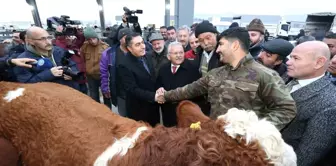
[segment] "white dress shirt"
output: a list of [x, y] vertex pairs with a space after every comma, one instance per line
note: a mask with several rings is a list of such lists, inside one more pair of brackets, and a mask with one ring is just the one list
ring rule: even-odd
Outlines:
[[181, 65], [175, 65], [171, 64], [171, 71], [173, 74], [173, 66], [176, 66], [176, 70], [175, 73], [176, 73], [178, 69], [180, 66]]
[[301, 88], [310, 84], [323, 77], [324, 75], [323, 73], [323, 75], [313, 78], [309, 79], [299, 80], [298, 81], [299, 84], [293, 86], [291, 92], [289, 93], [292, 93]]

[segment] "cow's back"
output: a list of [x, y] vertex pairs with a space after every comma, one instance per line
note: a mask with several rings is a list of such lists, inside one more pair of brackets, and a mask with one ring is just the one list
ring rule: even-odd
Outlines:
[[11, 141], [18, 150], [22, 152], [23, 159], [26, 165], [32, 165], [36, 166], [41, 165], [91, 165], [97, 157], [103, 151], [114, 142], [114, 138], [119, 138], [126, 135], [128, 130], [121, 130], [120, 126], [128, 125], [136, 128], [139, 124], [134, 121], [120, 117], [112, 112], [105, 106], [96, 102], [89, 97], [71, 88], [61, 85], [51, 83], [21, 84], [0, 82], [0, 93], [2, 97], [0, 101], [0, 135]]

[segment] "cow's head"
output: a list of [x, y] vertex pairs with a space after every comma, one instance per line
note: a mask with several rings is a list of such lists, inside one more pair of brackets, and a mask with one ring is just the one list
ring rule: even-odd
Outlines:
[[236, 108], [229, 109], [227, 113], [218, 117], [216, 120], [212, 120], [203, 114], [200, 108], [195, 104], [189, 101], [182, 101], [179, 105], [177, 109], [178, 127], [186, 128], [196, 123], [200, 124], [200, 130], [208, 130], [216, 132], [215, 130], [219, 130], [224, 135], [228, 135], [233, 139], [239, 142], [243, 140], [246, 145], [256, 143], [264, 151], [268, 161], [276, 166], [280, 165], [285, 166], [291, 166], [296, 165], [296, 155], [292, 147], [286, 144], [282, 138], [280, 133], [275, 126], [268, 121], [264, 119], [259, 119], [256, 114], [252, 111], [240, 110]]

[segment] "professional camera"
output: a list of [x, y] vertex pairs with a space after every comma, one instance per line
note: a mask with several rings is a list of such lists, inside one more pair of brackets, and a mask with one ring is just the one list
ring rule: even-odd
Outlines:
[[77, 80], [82, 80], [84, 78], [84, 74], [83, 72], [75, 71], [71, 70], [70, 62], [70, 58], [74, 55], [76, 54], [76, 52], [72, 50], [68, 50], [62, 58], [61, 61], [63, 68], [62, 67], [63, 73], [64, 74], [72, 77], [72, 79], [76, 81]]
[[81, 25], [81, 22], [77, 20], [70, 20], [70, 17], [65, 15], [61, 15], [61, 17], [56, 17], [56, 16], [48, 18], [47, 21], [48, 31], [55, 31], [57, 26], [61, 25], [62, 27], [63, 25], [63, 30], [62, 34], [65, 35], [72, 36], [76, 35], [77, 31], [76, 27], [72, 27], [74, 26]]
[[138, 17], [134, 14], [142, 14], [143, 12], [143, 10], [131, 10], [126, 7], [123, 7], [124, 12], [125, 10], [126, 21], [129, 23], [131, 23], [135, 24], [133, 23], [138, 23]]

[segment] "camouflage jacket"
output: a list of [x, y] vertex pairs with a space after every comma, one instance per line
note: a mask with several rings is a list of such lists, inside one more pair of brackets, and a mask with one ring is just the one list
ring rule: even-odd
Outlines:
[[295, 103], [284, 83], [276, 71], [269, 69], [261, 64], [257, 63], [249, 53], [245, 58], [243, 58], [238, 66], [234, 70], [231, 66], [227, 65], [211, 70], [207, 75], [192, 83], [180, 88], [166, 92], [164, 96], [167, 101], [177, 101], [185, 99], [188, 99], [205, 94], [208, 94], [208, 99], [211, 104], [211, 111], [210, 116], [213, 120], [218, 116], [226, 113], [228, 109], [235, 107], [239, 109], [252, 110], [261, 118], [266, 118], [274, 124], [280, 130], [294, 118], [296, 114], [296, 108]]

